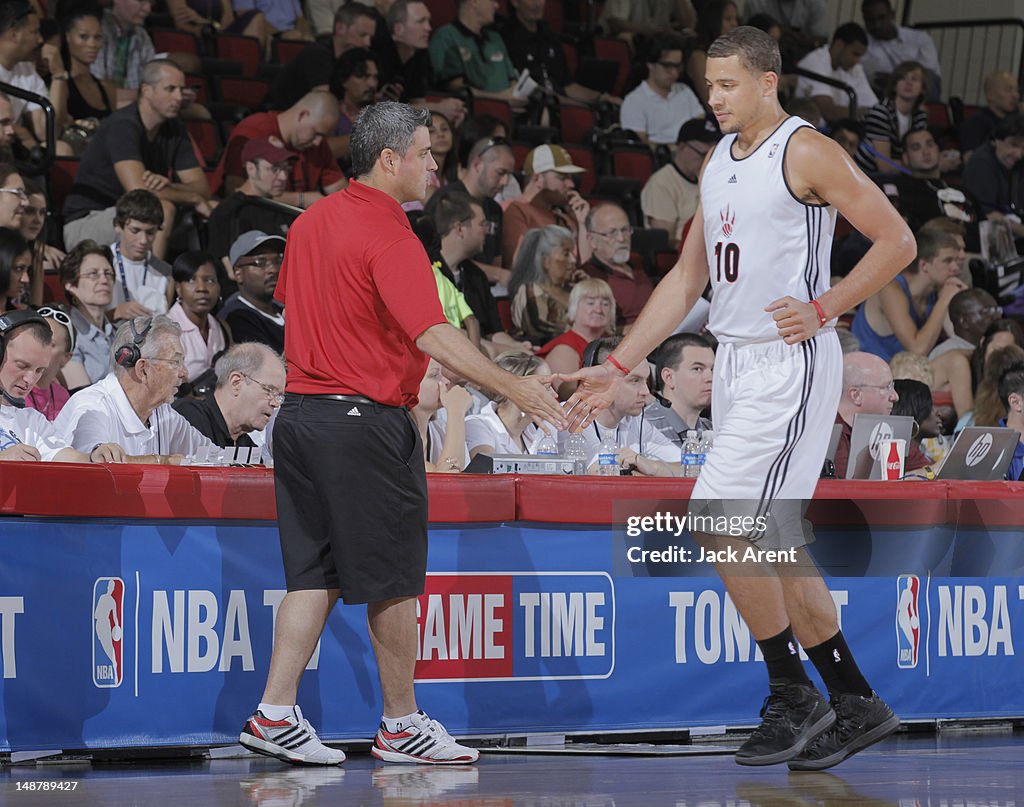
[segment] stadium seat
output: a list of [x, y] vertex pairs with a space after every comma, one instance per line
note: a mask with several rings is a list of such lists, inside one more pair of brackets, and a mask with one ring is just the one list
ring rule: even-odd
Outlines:
[[612, 174], [617, 177], [634, 178], [645, 184], [655, 170], [654, 155], [647, 146], [617, 146], [610, 151]]
[[269, 90], [270, 86], [268, 82], [256, 79], [222, 77], [218, 77], [218, 88], [221, 101], [245, 107], [251, 110], [257, 109], [263, 102]]
[[569, 76], [574, 80], [579, 66], [579, 54], [577, 46], [570, 42], [563, 41], [562, 44], [563, 53], [565, 58]]
[[153, 45], [158, 53], [189, 53], [199, 56], [200, 52], [199, 42], [196, 36], [185, 31], [161, 29], [152, 30]]
[[215, 38], [217, 57], [235, 60], [243, 64], [243, 76], [255, 77], [259, 71], [262, 63], [262, 56], [259, 41], [254, 37], [221, 33]]
[[611, 91], [615, 96], [623, 97], [625, 85], [631, 69], [632, 57], [628, 44], [621, 39], [595, 38], [594, 43], [595, 56], [599, 59], [614, 61], [618, 67], [617, 77]]
[[187, 120], [186, 125], [187, 129], [199, 151], [203, 156], [207, 165], [215, 164], [220, 154], [221, 146], [219, 130], [216, 123], [206, 120]]
[[951, 118], [947, 104], [940, 102], [927, 102], [925, 106], [928, 118], [928, 125], [931, 127], [936, 127], [944, 131], [951, 125]]
[[587, 196], [593, 192], [596, 181], [596, 166], [593, 157], [593, 153], [590, 149], [578, 146], [566, 145], [566, 149], [576, 166], [586, 169], [585, 173], [575, 175], [581, 195]]
[[511, 132], [513, 123], [511, 108], [507, 101], [497, 99], [474, 97], [472, 103], [472, 109], [474, 115], [490, 114], [502, 121]]
[[503, 329], [507, 332], [513, 332], [514, 325], [511, 316], [511, 301], [506, 297], [495, 300]]
[[582, 144], [587, 142], [597, 124], [595, 115], [592, 109], [585, 107], [562, 105], [559, 111], [561, 126], [561, 135], [564, 143]]
[[426, 0], [426, 4], [431, 13], [431, 25], [434, 31], [438, 30], [441, 27], [452, 22], [456, 19], [456, 4], [455, 0]]
[[196, 92], [196, 102], [205, 106], [209, 103], [212, 98], [208, 81], [205, 76], [189, 74], [186, 77], [186, 87]]
[[278, 39], [275, 42], [276, 61], [282, 65], [289, 63], [311, 43], [307, 42], [284, 40]]
[[54, 210], [60, 211], [74, 181], [80, 165], [79, 158], [56, 157], [49, 171], [50, 190], [50, 202]]

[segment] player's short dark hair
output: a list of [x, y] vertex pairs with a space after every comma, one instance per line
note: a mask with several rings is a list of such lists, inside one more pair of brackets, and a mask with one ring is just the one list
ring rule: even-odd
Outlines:
[[749, 26], [739, 26], [717, 38], [709, 47], [707, 53], [708, 58], [727, 58], [733, 56], [738, 56], [742, 65], [751, 72], [758, 75], [767, 72], [773, 72], [778, 76], [781, 72], [781, 56], [777, 42], [768, 34], [760, 29]]
[[867, 47], [868, 43], [867, 34], [863, 27], [854, 22], [847, 22], [837, 28], [833, 35], [832, 42], [841, 41], [848, 45], [859, 43]]
[[158, 197], [150, 191], [143, 189], [137, 189], [125, 193], [118, 199], [115, 210], [114, 224], [123, 227], [130, 220], [135, 220], [142, 223], [162, 226], [164, 222], [164, 210]]
[[1015, 393], [1024, 397], [1024, 363], [1014, 363], [1000, 375], [998, 383], [998, 394], [1003, 406], [1009, 409], [1009, 395]]
[[369, 175], [384, 149], [390, 149], [402, 155], [407, 153], [413, 142], [416, 128], [429, 126], [431, 119], [430, 111], [394, 101], [382, 101], [364, 108], [355, 122], [350, 138], [351, 159], [353, 175], [357, 178]]

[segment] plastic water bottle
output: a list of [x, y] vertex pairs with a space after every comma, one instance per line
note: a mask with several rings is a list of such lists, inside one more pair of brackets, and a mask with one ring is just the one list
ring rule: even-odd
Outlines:
[[558, 456], [558, 451], [557, 444], [551, 435], [545, 431], [542, 437], [536, 446], [534, 453], [538, 456]]
[[598, 454], [598, 463], [597, 474], [603, 476], [619, 476], [620, 468], [617, 455], [618, 450], [618, 446], [614, 436], [610, 434], [604, 437], [599, 445]]
[[713, 432], [703, 432], [700, 437], [700, 441], [698, 453], [698, 465], [701, 470], [713, 445]]
[[700, 469], [700, 442], [698, 438], [698, 432], [692, 429], [687, 431], [682, 447], [681, 460], [683, 475], [684, 478], [695, 478], [699, 475]]
[[565, 457], [573, 461], [573, 475], [586, 475], [586, 447], [584, 435], [580, 433], [571, 433], [567, 435], [565, 447]]

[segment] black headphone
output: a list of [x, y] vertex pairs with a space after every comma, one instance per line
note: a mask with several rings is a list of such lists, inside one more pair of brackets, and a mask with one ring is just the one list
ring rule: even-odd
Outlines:
[[125, 345], [117, 349], [114, 358], [115, 363], [120, 366], [127, 369], [133, 368], [142, 357], [141, 352], [141, 347], [145, 340], [146, 336], [152, 327], [152, 320], [141, 332], [136, 329], [134, 317], [129, 322], [132, 338], [131, 344]]
[[[38, 322], [49, 327], [46, 320], [32, 309], [10, 311], [0, 315], [0, 366], [2, 366], [4, 359], [8, 334], [16, 328], [29, 323]], [[10, 404], [18, 408], [24, 408], [26, 404], [25, 399], [13, 396], [0, 385], [0, 396]]]

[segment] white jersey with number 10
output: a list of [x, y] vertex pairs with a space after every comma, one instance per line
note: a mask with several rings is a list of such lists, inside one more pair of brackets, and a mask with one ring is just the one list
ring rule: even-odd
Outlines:
[[795, 198], [784, 176], [784, 163], [788, 141], [796, 130], [810, 124], [797, 117], [788, 117], [753, 152], [738, 160], [731, 152], [737, 135], [727, 135], [717, 144], [700, 181], [707, 255], [713, 292], [709, 328], [719, 341], [736, 343], [759, 342], [780, 338], [772, 316], [763, 309], [772, 301], [787, 296], [806, 302], [822, 295], [830, 286], [830, 255], [836, 212], [832, 206], [807, 204]]

